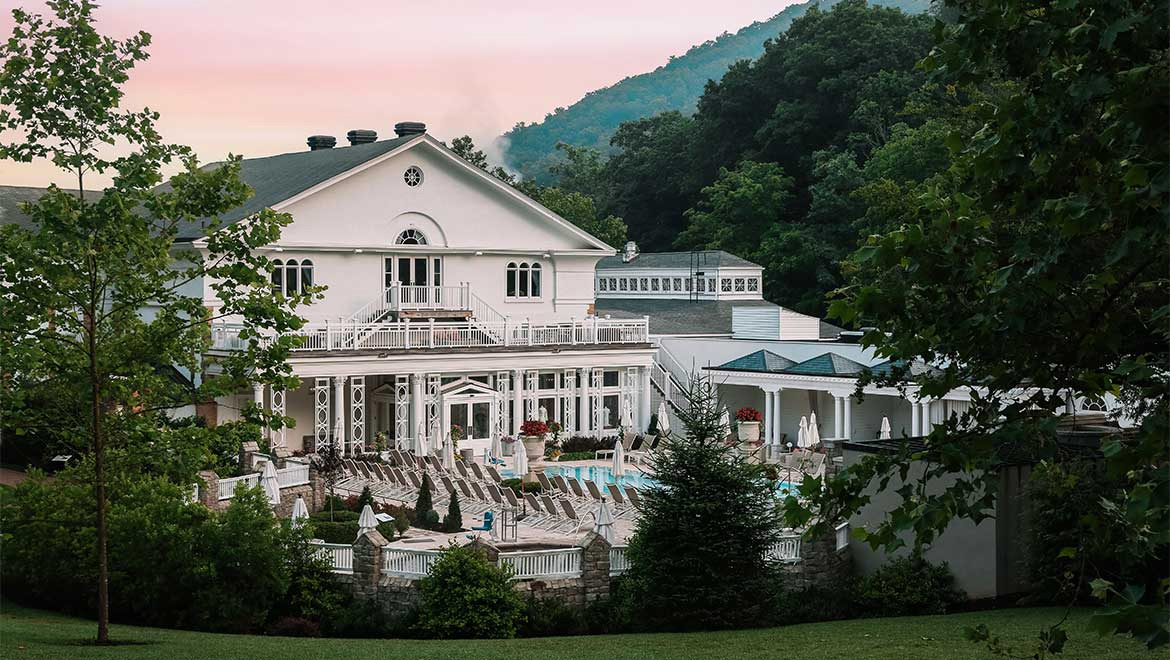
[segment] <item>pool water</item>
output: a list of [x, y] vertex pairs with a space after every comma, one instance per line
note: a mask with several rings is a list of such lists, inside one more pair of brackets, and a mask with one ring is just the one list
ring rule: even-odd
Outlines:
[[545, 469], [545, 475], [550, 477], [557, 475], [576, 478], [580, 481], [591, 481], [599, 485], [612, 483], [622, 487], [629, 486], [640, 490], [648, 488], [656, 484], [653, 478], [632, 466], [627, 466], [623, 475], [619, 476], [614, 474], [611, 466], [577, 466], [566, 465], [562, 466], [550, 466]]

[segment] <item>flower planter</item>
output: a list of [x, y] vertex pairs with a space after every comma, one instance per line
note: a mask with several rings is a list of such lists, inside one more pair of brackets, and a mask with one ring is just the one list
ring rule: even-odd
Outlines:
[[471, 462], [474, 458], [474, 450], [469, 448], [461, 449], [459, 451], [460, 455], [465, 462]]
[[529, 461], [543, 459], [545, 450], [545, 436], [541, 435], [534, 436], [522, 435], [520, 438], [523, 443], [526, 454]]
[[760, 422], [739, 421], [738, 424], [738, 437], [741, 442], [758, 442], [760, 435]]

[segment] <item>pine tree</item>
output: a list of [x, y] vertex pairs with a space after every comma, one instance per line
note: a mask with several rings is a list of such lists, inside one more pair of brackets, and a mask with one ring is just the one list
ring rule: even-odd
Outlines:
[[452, 492], [446, 516], [443, 522], [444, 531], [451, 533], [459, 531], [462, 527], [462, 516], [457, 496], [454, 492]]
[[424, 528], [429, 528], [428, 522], [432, 517], [437, 519], [437, 515], [433, 509], [433, 503], [430, 486], [430, 478], [424, 475], [423, 482], [415, 507], [415, 517], [417, 525]]
[[360, 512], [368, 503], [372, 508], [375, 504], [375, 501], [369, 486], [365, 486], [361, 492], [357, 501], [357, 507]]

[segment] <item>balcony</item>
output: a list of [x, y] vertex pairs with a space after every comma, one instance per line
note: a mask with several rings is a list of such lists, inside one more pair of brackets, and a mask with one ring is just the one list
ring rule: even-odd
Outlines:
[[[578, 321], [537, 323], [507, 319], [493, 322], [473, 320], [462, 322], [412, 322], [408, 319], [390, 322], [368, 323], [328, 323], [308, 324], [296, 331], [287, 334], [302, 339], [293, 352], [399, 351], [425, 349], [445, 349], [535, 347], [580, 347], [645, 344], [649, 342], [648, 319], [610, 319], [590, 318]], [[212, 351], [243, 350], [246, 340], [239, 338], [243, 327], [237, 324], [217, 323], [212, 325]], [[272, 339], [261, 337], [262, 345]]]

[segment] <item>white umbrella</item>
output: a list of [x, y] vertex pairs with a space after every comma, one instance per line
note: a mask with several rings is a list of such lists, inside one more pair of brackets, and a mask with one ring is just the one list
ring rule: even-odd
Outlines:
[[816, 416], [815, 412], [811, 412], [807, 435], [807, 439], [810, 447], [818, 445], [820, 441], [819, 429], [817, 425]]
[[358, 535], [359, 539], [365, 533], [376, 529], [378, 522], [370, 504], [365, 504], [362, 510], [358, 521], [359, 525]]
[[808, 447], [808, 422], [807, 417], [802, 416], [799, 424], [797, 440], [797, 447], [802, 449]]
[[279, 482], [276, 470], [271, 461], [264, 461], [261, 473], [260, 483], [270, 503], [275, 504], [280, 503], [280, 491]]
[[719, 421], [721, 432], [725, 435], [729, 434], [731, 429], [730, 414], [728, 408], [724, 405]]
[[634, 431], [634, 425], [632, 411], [629, 406], [627, 406], [622, 419], [622, 426], [624, 431], [629, 432]]
[[420, 420], [418, 426], [413, 448], [415, 454], [420, 457], [424, 456], [427, 450], [425, 436], [425, 423]]
[[540, 407], [538, 410], [538, 417], [539, 421], [547, 423], [548, 419], [548, 413], [546, 408]]
[[294, 504], [291, 514], [291, 522], [294, 527], [301, 527], [308, 518], [309, 514], [305, 503], [302, 496], [298, 496]]
[[513, 468], [514, 476], [518, 478], [522, 478], [529, 472], [529, 466], [525, 448], [521, 443], [517, 443], [513, 453]]
[[[498, 433], [493, 433], [491, 438], [490, 455], [493, 460], [500, 458], [503, 454], [502, 444]], [[484, 464], [487, 464], [486, 460]]]
[[891, 439], [891, 428], [890, 423], [888, 417], [884, 417], [882, 418], [879, 435], [879, 439]]
[[664, 400], [660, 402], [658, 410], [657, 420], [658, 430], [658, 435], [664, 436], [669, 434], [670, 430], [670, 425], [667, 406]]
[[624, 475], [625, 469], [624, 447], [620, 440], [615, 443], [613, 455], [612, 472], [616, 477]]
[[595, 532], [612, 545], [614, 542], [614, 537], [613, 524], [615, 519], [611, 510], [605, 497], [602, 497], [600, 505], [596, 515]]
[[454, 462], [454, 441], [452, 438], [448, 438], [442, 445], [442, 463], [444, 468], [448, 470], [454, 470], [455, 467]]

